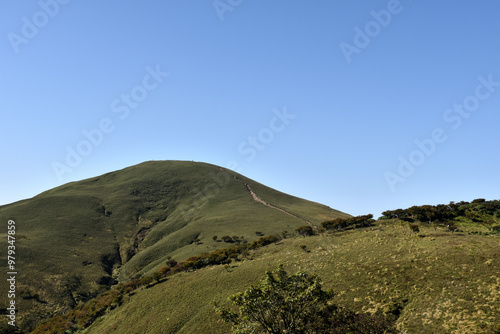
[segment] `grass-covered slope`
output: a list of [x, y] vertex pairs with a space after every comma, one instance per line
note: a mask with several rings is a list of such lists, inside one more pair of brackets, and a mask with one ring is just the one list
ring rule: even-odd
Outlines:
[[[0, 221], [14, 220], [16, 224], [16, 236], [18, 280], [18, 308], [21, 317], [29, 312], [44, 315], [67, 310], [79, 301], [107, 288], [115, 279], [123, 281], [157, 270], [164, 266], [168, 255], [181, 262], [191, 256], [229, 246], [219, 240], [224, 236], [238, 236], [251, 241], [258, 238], [255, 232], [270, 234], [293, 230], [309, 221], [317, 225], [326, 218], [343, 217], [347, 215], [322, 205], [283, 194], [233, 172], [213, 165], [192, 162], [166, 161], [162, 162], [149, 162], [86, 180], [67, 184], [43, 193], [33, 198], [0, 207]], [[6, 253], [0, 255], [1, 268], [5, 271], [6, 257]], [[6, 284], [1, 284], [0, 295], [6, 295]], [[0, 234], [1, 240], [6, 240], [6, 228]], [[251, 192], [262, 198], [262, 202], [256, 201]], [[0, 304], [2, 310], [6, 304]]]
[[215, 266], [171, 276], [165, 281], [147, 288], [143, 288], [124, 298], [122, 305], [100, 318], [83, 333], [88, 334], [119, 333], [229, 333], [231, 328], [222, 323], [214, 311], [213, 301], [224, 302], [228, 296], [243, 290], [260, 279], [266, 270], [274, 269], [281, 263], [285, 264], [285, 269], [292, 273], [300, 269], [310, 273], [316, 273], [322, 278], [326, 288], [332, 288], [337, 295], [336, 302], [359, 312], [386, 312], [398, 314], [397, 327], [404, 333], [496, 333], [500, 319], [500, 252], [498, 235], [487, 236], [474, 234], [445, 232], [443, 228], [421, 227], [420, 234], [411, 233], [407, 225], [385, 221], [375, 227], [310, 237], [291, 238], [259, 249], [249, 254], [252, 259], [232, 263], [230, 268]]

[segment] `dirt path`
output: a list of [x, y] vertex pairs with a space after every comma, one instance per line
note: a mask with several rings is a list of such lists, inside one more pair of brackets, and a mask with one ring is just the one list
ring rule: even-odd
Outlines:
[[[279, 211], [293, 217], [301, 220], [305, 222], [311, 226], [313, 226], [309, 221], [285, 210], [268, 203], [259, 197], [251, 188], [248, 183], [245, 182], [241, 179], [235, 176], [232, 176], [234, 179], [244, 184], [247, 189], [251, 195], [253, 199], [257, 202]], [[231, 176], [227, 171], [221, 168], [219, 169]]]

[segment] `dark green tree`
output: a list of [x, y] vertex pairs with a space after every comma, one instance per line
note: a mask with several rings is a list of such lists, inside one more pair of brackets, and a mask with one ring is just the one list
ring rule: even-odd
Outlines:
[[301, 271], [289, 276], [281, 264], [274, 272], [266, 272], [265, 276], [261, 281], [242, 292], [229, 297], [233, 304], [238, 307], [238, 311], [233, 311], [217, 305], [216, 310], [225, 322], [233, 323], [233, 333], [237, 334], [264, 333], [274, 334], [291, 333], [297, 334], [348, 333], [371, 333], [375, 334], [390, 333], [396, 333], [393, 327], [393, 320], [380, 315], [375, 316], [361, 315], [335, 305], [331, 301], [334, 295], [332, 291], [323, 290], [320, 278], [316, 275], [310, 275]]
[[234, 333], [303, 333], [306, 323], [312, 320], [311, 315], [321, 308], [327, 306], [327, 302], [334, 296], [332, 292], [323, 290], [319, 277], [315, 275], [309, 275], [300, 271], [293, 275], [288, 275], [281, 264], [278, 269], [267, 273], [263, 280], [241, 293], [232, 296], [228, 298], [239, 308], [239, 312], [230, 311], [222, 307], [216, 308], [224, 321], [233, 323]]

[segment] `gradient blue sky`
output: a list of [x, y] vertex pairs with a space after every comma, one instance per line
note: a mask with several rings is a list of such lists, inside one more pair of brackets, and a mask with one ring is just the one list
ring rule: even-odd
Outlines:
[[[355, 215], [372, 213], [378, 216], [383, 210], [480, 198], [498, 199], [500, 186], [500, 75], [500, 2], [406, 0], [377, 1], [219, 0], [217, 12], [213, 1], [69, 1], [44, 0], [38, 1], [5, 1], [0, 4], [0, 111], [2, 116], [0, 126], [0, 205], [30, 197], [66, 182], [80, 180], [149, 160], [193, 160], [228, 166], [232, 160], [242, 174], [281, 191], [318, 202]], [[79, 149], [88, 154], [58, 177], [53, 164], [67, 165], [68, 149]], [[84, 133], [100, 127], [109, 130], [89, 148]], [[140, 102], [131, 109], [121, 99], [133, 92]], [[170, 73], [156, 82], [147, 72], [157, 70]], [[348, 44], [358, 49], [347, 58], [341, 48]], [[274, 117], [285, 111], [292, 116], [284, 122]], [[401, 166], [401, 159], [415, 163], [413, 169]], [[465, 104], [470, 111], [454, 109], [454, 105]], [[416, 139], [426, 144], [424, 153], [416, 143]], [[368, 31], [368, 40], [356, 31]], [[387, 181], [387, 174], [392, 176], [393, 186]], [[430, 139], [436, 130], [441, 134]]]

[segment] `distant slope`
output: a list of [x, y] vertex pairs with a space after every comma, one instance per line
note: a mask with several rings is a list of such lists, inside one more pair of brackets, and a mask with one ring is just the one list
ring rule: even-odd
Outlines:
[[[229, 246], [220, 240], [222, 236], [236, 236], [251, 241], [257, 238], [256, 232], [267, 234], [279, 233], [285, 230], [291, 232], [301, 225], [318, 224], [324, 220], [349, 215], [319, 204], [294, 197], [274, 190], [236, 173], [214, 165], [192, 162], [164, 161], [149, 162], [86, 180], [70, 183], [45, 192], [33, 198], [0, 207], [0, 221], [16, 220], [17, 230], [18, 289], [25, 298], [18, 298], [20, 314], [36, 311], [39, 316], [66, 311], [77, 303], [105, 289], [115, 280], [123, 281], [161, 268], [169, 256], [181, 262], [191, 256]], [[0, 255], [1, 268], [5, 273], [6, 253]], [[0, 285], [0, 294], [6, 295], [6, 285]], [[0, 235], [6, 241], [6, 229]], [[0, 304], [3, 310], [7, 304]]]

